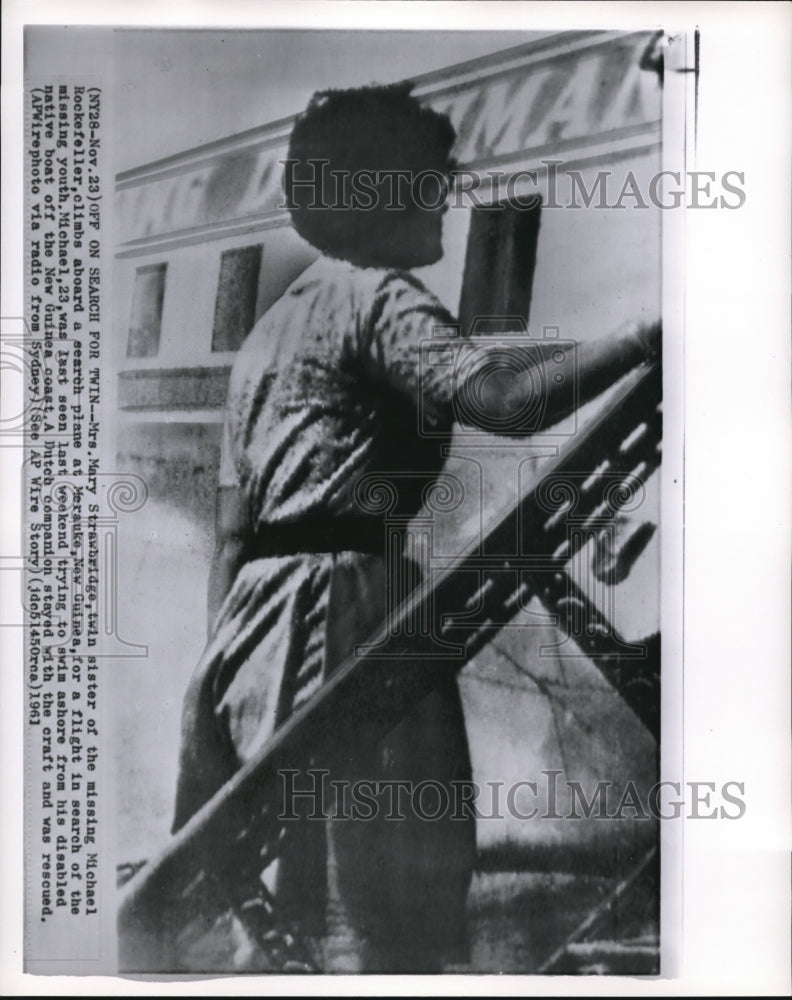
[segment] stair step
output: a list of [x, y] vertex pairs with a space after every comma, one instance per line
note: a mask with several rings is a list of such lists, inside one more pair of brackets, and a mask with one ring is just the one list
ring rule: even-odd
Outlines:
[[658, 941], [648, 942], [642, 940], [637, 942], [627, 941], [601, 941], [581, 942], [567, 945], [563, 955], [558, 960], [552, 972], [562, 974], [576, 973], [594, 975], [659, 975], [660, 953]]

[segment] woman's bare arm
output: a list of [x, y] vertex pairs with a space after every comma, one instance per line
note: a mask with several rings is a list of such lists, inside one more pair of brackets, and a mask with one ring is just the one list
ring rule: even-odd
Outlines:
[[[659, 354], [661, 341], [661, 325], [657, 323], [650, 325], [631, 324], [606, 337], [578, 344], [576, 349], [563, 351], [563, 360], [549, 359], [560, 347], [555, 341], [530, 340], [530, 354], [521, 357], [537, 360], [520, 363], [518, 353], [511, 371], [503, 362], [503, 353], [494, 356], [491, 373], [486, 373], [487, 360], [484, 354], [477, 375], [478, 404], [484, 416], [482, 424], [486, 427], [486, 419], [503, 422], [514, 429], [503, 428], [502, 432], [508, 434], [521, 433], [509, 420], [528, 408], [531, 412], [530, 428], [526, 427], [524, 433], [535, 433], [558, 422], [570, 414], [576, 406], [581, 406], [597, 396], [633, 367]], [[542, 405], [528, 406], [538, 391], [542, 393]], [[537, 362], [545, 365], [545, 377], [538, 377]], [[466, 392], [464, 384], [459, 391]]]

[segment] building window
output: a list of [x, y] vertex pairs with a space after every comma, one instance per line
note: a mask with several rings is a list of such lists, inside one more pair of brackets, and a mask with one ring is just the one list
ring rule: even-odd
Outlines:
[[127, 350], [127, 357], [134, 358], [152, 357], [157, 355], [159, 348], [167, 263], [161, 263], [139, 267], [136, 272]]
[[297, 242], [290, 230], [279, 233], [278, 245], [269, 247], [261, 271], [258, 288], [258, 295], [256, 305], [256, 320], [274, 304], [307, 267], [313, 263], [318, 256], [318, 251], [301, 241]]
[[212, 351], [236, 351], [255, 323], [262, 255], [262, 244], [228, 250], [222, 253], [212, 336]]
[[479, 333], [523, 332], [527, 327], [531, 301], [541, 215], [541, 200], [537, 195], [531, 203], [498, 203], [492, 206], [480, 206], [472, 210], [463, 281], [458, 314], [462, 334]]

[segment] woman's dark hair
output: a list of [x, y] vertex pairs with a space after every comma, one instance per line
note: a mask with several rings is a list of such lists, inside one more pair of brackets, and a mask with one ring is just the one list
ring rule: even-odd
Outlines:
[[316, 92], [303, 113], [296, 119], [291, 135], [284, 179], [287, 203], [296, 231], [315, 247], [333, 256], [345, 256], [349, 248], [362, 245], [375, 228], [385, 237], [399, 210], [411, 207], [411, 179], [428, 171], [446, 176], [453, 166], [450, 154], [456, 135], [449, 118], [421, 104], [411, 93], [411, 83]]

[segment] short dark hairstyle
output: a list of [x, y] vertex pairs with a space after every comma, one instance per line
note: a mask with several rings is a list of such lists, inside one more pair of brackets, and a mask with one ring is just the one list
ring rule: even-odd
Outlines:
[[[447, 116], [421, 104], [411, 93], [412, 83], [322, 91], [314, 94], [305, 110], [296, 120], [291, 134], [284, 178], [287, 203], [295, 229], [303, 238], [322, 251], [334, 256], [344, 256], [347, 248], [361, 244], [374, 227], [386, 227], [394, 222], [392, 209], [382, 210], [393, 189], [393, 171], [408, 171], [413, 175], [429, 170], [448, 173], [454, 165], [450, 153], [457, 135]], [[349, 197], [338, 202], [340, 189], [337, 178], [330, 177], [333, 171], [347, 178], [364, 171], [373, 172], [381, 181], [372, 185], [376, 190], [375, 206], [350, 203]], [[312, 185], [320, 175], [328, 179], [323, 198]]]

